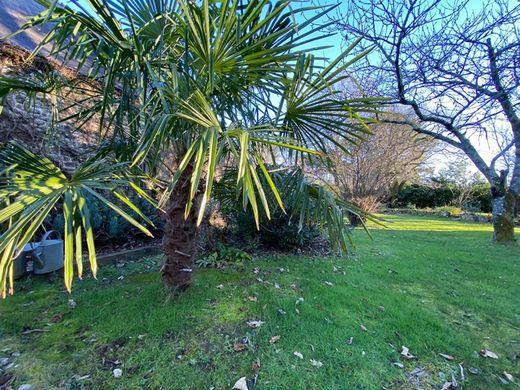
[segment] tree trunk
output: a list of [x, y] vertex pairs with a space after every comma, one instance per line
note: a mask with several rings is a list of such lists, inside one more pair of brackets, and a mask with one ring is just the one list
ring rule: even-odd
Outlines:
[[492, 200], [493, 230], [494, 228], [493, 238], [495, 242], [502, 243], [512, 243], [516, 242], [514, 231], [514, 210], [517, 197], [513, 192], [505, 188], [505, 172], [501, 172], [500, 179], [496, 180], [495, 185], [491, 187]]
[[196, 220], [200, 203], [199, 201], [200, 193], [196, 195], [191, 211], [187, 219], [185, 217], [185, 206], [189, 196], [192, 167], [188, 166], [179, 179], [170, 196], [165, 208], [166, 218], [164, 229], [163, 247], [166, 257], [165, 262], [161, 270], [163, 281], [166, 286], [176, 291], [184, 291], [191, 283], [191, 279], [193, 268], [193, 262], [195, 254], [195, 240], [197, 232]]

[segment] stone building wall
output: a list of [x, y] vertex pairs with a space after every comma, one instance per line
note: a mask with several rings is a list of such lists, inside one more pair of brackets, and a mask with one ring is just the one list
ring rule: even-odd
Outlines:
[[[0, 42], [0, 76], [36, 79], [40, 78], [45, 74], [53, 73], [74, 85], [81, 88], [81, 93], [74, 88], [62, 88], [58, 90], [54, 106], [51, 94], [38, 94], [34, 97], [20, 91], [10, 93], [3, 102], [3, 109], [0, 115], [0, 143], [15, 140], [34, 152], [48, 157], [65, 171], [70, 173], [82, 162], [86, 160], [92, 153], [95, 145], [99, 143], [102, 137], [99, 131], [99, 116], [95, 116], [78, 128], [81, 122], [72, 120], [57, 124], [52, 118], [65, 118], [78, 112], [78, 107], [70, 107], [74, 104], [84, 106], [96, 102], [96, 86], [91, 82], [83, 79], [72, 70], [61, 66], [57, 63], [44, 57], [40, 56], [30, 59], [28, 51], [6, 42]], [[90, 93], [93, 98], [88, 98]]]

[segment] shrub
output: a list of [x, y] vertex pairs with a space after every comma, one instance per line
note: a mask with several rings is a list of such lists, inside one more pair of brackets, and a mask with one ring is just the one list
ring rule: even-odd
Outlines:
[[462, 215], [463, 211], [461, 208], [453, 206], [442, 206], [444, 207], [439, 207], [434, 210], [436, 211], [447, 214], [447, 216], [452, 217], [459, 217]]
[[269, 249], [273, 249], [281, 251], [291, 251], [297, 248], [301, 248], [309, 245], [321, 235], [319, 230], [316, 226], [310, 225], [304, 225], [300, 228], [299, 224], [290, 215], [290, 210], [285, 214], [281, 212], [277, 212], [272, 215], [270, 220], [262, 221], [261, 228], [258, 232], [256, 228], [253, 217], [250, 213], [241, 213], [236, 216], [236, 232], [248, 241], [258, 242], [262, 246]]
[[252, 256], [246, 252], [234, 246], [227, 246], [221, 243], [217, 243], [216, 247], [217, 247], [216, 251], [205, 253], [196, 260], [195, 263], [199, 268], [221, 268], [229, 264], [238, 265], [243, 265], [243, 263], [252, 259]]
[[455, 204], [458, 205], [461, 195], [467, 195], [468, 197], [462, 205], [463, 210], [474, 212], [491, 212], [491, 197], [489, 184], [477, 180], [470, 189], [463, 189], [452, 183], [441, 182], [435, 185], [417, 184], [409, 184], [402, 187], [398, 192], [395, 197], [394, 205], [399, 208], [410, 208], [414, 207], [419, 209], [434, 208], [448, 206]]

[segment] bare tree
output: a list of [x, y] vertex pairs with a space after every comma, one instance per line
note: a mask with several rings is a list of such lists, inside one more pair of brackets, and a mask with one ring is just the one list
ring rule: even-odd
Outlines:
[[[434, 148], [435, 144], [434, 140], [413, 132], [408, 126], [382, 122], [369, 125], [371, 133], [364, 142], [357, 145], [343, 145], [349, 153], [345, 154], [343, 150], [336, 148], [331, 156], [334, 167], [332, 171], [334, 186], [344, 199], [352, 202], [365, 211], [372, 212], [376, 211], [381, 201], [388, 197], [393, 186], [417, 178], [419, 168], [425, 161]], [[397, 120], [405, 120], [405, 115], [397, 113], [386, 113], [383, 118]]]
[[[367, 72], [367, 77], [378, 79], [379, 93], [392, 98], [385, 104], [408, 106], [416, 117], [412, 120], [382, 119], [388, 122], [408, 125], [415, 132], [430, 136], [464, 152], [491, 185], [494, 233], [494, 239], [499, 242], [515, 242], [513, 215], [514, 204], [520, 193], [520, 119], [518, 111], [520, 76], [520, 3], [504, 0], [483, 2], [479, 10], [472, 9], [468, 1], [428, 0], [348, 0], [343, 7], [343, 16], [336, 21], [336, 26], [348, 37], [363, 35], [366, 49], [369, 45], [375, 48], [358, 70]], [[479, 151], [478, 144], [481, 140], [498, 141], [495, 155], [489, 160]], [[499, 164], [502, 159], [512, 155], [511, 173], [507, 163]], [[497, 137], [497, 128], [506, 135]]]

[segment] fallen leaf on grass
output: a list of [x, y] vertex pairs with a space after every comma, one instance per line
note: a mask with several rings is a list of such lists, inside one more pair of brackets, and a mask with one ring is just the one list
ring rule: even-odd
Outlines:
[[464, 369], [462, 364], [459, 364], [460, 373], [461, 381], [464, 382], [465, 380]]
[[310, 359], [310, 362], [312, 366], [319, 368], [323, 366], [323, 363], [321, 361], [313, 360], [315, 359]]
[[504, 370], [503, 374], [506, 379], [510, 382], [514, 382], [515, 380], [513, 376], [505, 371]]
[[415, 359], [416, 357], [409, 352], [409, 348], [402, 346], [401, 356], [402, 356], [407, 359]]
[[278, 283], [274, 283], [276, 284], [274, 285], [276, 289], [280, 289], [281, 288], [279, 284]]
[[300, 304], [304, 302], [304, 298], [302, 297], [300, 297], [300, 299], [299, 297], [295, 303], [296, 305]]
[[365, 332], [367, 332], [368, 329], [362, 324], [361, 323], [360, 328], [361, 330]]
[[324, 285], [325, 284], [328, 286], [332, 286], [330, 287], [334, 286], [333, 283], [332, 283], [328, 281], [324, 281]]
[[398, 362], [395, 362], [391, 364], [394, 366], [402, 369], [403, 367], [404, 369], [404, 365], [403, 364]]
[[347, 344], [349, 345], [352, 345], [353, 341], [353, 337], [351, 337], [347, 340]]
[[482, 349], [480, 352], [480, 354], [482, 357], [489, 358], [497, 359], [499, 358], [497, 354], [493, 352], [486, 349]]
[[382, 312], [384, 312], [385, 311], [385, 307], [383, 306], [378, 306], [378, 310]]
[[224, 287], [224, 285], [222, 284], [220, 284], [215, 287], [218, 289], [223, 289]]
[[257, 302], [257, 297], [255, 296], [250, 296], [249, 295], [248, 300], [252, 302]]
[[252, 320], [254, 321], [249, 321], [247, 322], [248, 326], [254, 329], [261, 327], [265, 322], [260, 320]]
[[234, 351], [237, 352], [241, 352], [245, 350], [246, 346], [245, 344], [241, 343], [235, 343], [233, 347]]
[[302, 353], [296, 351], [292, 354], [295, 354], [293, 355], [299, 358], [299, 359], [303, 359], [303, 357]]
[[258, 357], [257, 359], [253, 361], [251, 368], [254, 372], [255, 371], [261, 368], [261, 365], [260, 360]]
[[52, 323], [58, 323], [62, 321], [63, 319], [64, 314], [63, 313], [59, 313], [55, 315], [50, 319], [51, 324]]
[[454, 357], [450, 355], [441, 353], [439, 353], [439, 355], [447, 360], [451, 361], [454, 360]]
[[122, 369], [117, 368], [113, 370], [113, 377], [115, 378], [119, 378], [121, 377], [123, 372]]
[[468, 370], [471, 374], [476, 375], [479, 373], [478, 369], [473, 367], [470, 367]]
[[233, 390], [248, 390], [246, 379], [246, 377], [241, 377], [234, 385], [232, 389]]
[[273, 344], [277, 342], [281, 337], [282, 336], [277, 335], [276, 336], [272, 336], [269, 341], [269, 343]]
[[448, 390], [452, 389], [456, 387], [456, 386], [451, 382], [448, 381], [444, 383], [441, 389], [442, 390]]

